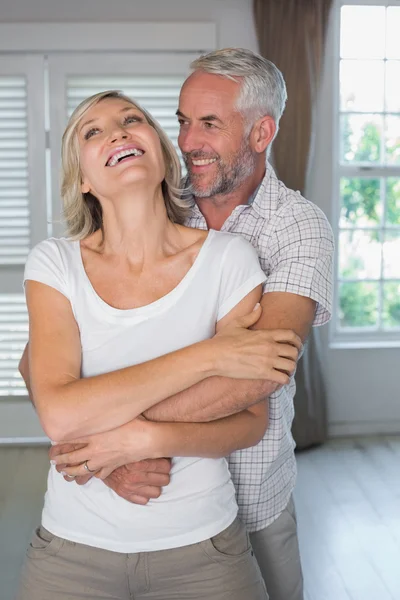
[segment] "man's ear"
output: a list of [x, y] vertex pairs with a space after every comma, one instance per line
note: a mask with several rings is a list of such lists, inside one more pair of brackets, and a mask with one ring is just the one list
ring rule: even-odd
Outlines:
[[276, 126], [275, 122], [273, 118], [269, 116], [264, 116], [255, 123], [251, 132], [251, 144], [255, 152], [260, 153], [264, 152], [270, 144], [274, 138], [276, 130]]

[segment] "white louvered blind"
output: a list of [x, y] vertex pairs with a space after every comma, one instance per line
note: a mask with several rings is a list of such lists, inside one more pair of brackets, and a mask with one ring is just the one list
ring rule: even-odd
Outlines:
[[0, 295], [0, 396], [4, 396], [27, 395], [26, 389], [18, 371], [18, 364], [28, 337], [28, 318], [24, 295], [22, 294], [9, 294], [5, 295]]
[[[28, 156], [27, 88], [25, 76], [0, 76], [0, 265], [14, 265], [23, 264], [29, 251], [30, 236], [29, 221]], [[0, 395], [5, 396], [26, 394], [26, 390], [17, 370], [18, 363], [28, 336], [28, 324], [25, 303], [23, 294], [0, 294]]]
[[45, 156], [44, 114], [43, 57], [22, 55], [0, 56], [0, 397], [22, 396], [27, 393], [18, 371], [18, 363], [28, 337], [28, 318], [22, 286], [24, 266], [30, 247], [46, 236]]
[[179, 129], [175, 113], [177, 109], [180, 89], [185, 78], [184, 74], [180, 75], [143, 75], [121, 76], [82, 76], [67, 77], [67, 108], [69, 116], [79, 103], [86, 98], [96, 93], [107, 90], [120, 90], [137, 102], [151, 113], [165, 131], [180, 155], [177, 140]]
[[28, 157], [27, 85], [25, 76], [0, 76], [0, 264], [23, 264], [29, 251], [30, 238], [29, 221]]

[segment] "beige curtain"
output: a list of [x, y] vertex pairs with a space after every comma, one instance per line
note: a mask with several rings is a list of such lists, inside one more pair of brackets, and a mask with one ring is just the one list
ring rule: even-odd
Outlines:
[[[304, 194], [312, 146], [314, 113], [323, 57], [326, 31], [332, 0], [254, 0], [254, 16], [260, 51], [263, 56], [275, 63], [282, 72], [286, 82], [288, 94], [288, 102], [280, 124], [280, 130], [273, 146], [274, 163], [278, 176], [287, 186]], [[295, 416], [292, 432], [298, 448], [304, 448], [323, 442], [326, 438], [326, 401], [318, 348], [318, 334], [314, 329], [308, 340], [304, 355], [299, 363], [296, 377]]]

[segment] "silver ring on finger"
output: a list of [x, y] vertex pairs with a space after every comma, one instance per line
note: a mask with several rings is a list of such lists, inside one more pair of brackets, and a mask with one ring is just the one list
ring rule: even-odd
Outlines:
[[90, 473], [94, 473], [97, 471], [95, 470], [91, 470], [88, 465], [88, 461], [87, 459], [84, 463], [84, 468]]

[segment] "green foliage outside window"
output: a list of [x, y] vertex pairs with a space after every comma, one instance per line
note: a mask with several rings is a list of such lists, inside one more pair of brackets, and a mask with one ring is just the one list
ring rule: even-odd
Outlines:
[[[376, 228], [370, 240], [379, 240], [379, 229], [382, 219], [381, 183], [379, 178], [359, 177], [350, 178], [342, 177], [341, 182], [341, 208], [340, 225], [350, 227], [369, 227]], [[349, 283], [341, 283], [339, 294], [340, 316], [340, 327], [372, 327], [378, 325], [379, 283], [367, 282]], [[378, 126], [373, 120], [364, 122], [362, 133], [358, 137], [356, 148], [350, 118], [346, 116], [343, 123], [342, 134], [342, 146], [343, 156], [346, 162], [356, 163], [361, 162], [376, 163], [380, 161], [381, 147], [381, 134]], [[384, 328], [400, 327], [400, 282], [386, 282], [383, 288], [383, 308], [382, 320]], [[400, 226], [400, 178], [389, 177], [386, 181], [386, 211], [385, 220], [388, 225]], [[360, 267], [360, 261], [358, 257], [349, 258], [346, 269], [342, 274], [343, 278], [357, 279], [357, 271]], [[385, 147], [388, 157], [400, 149], [400, 139], [395, 143]]]

